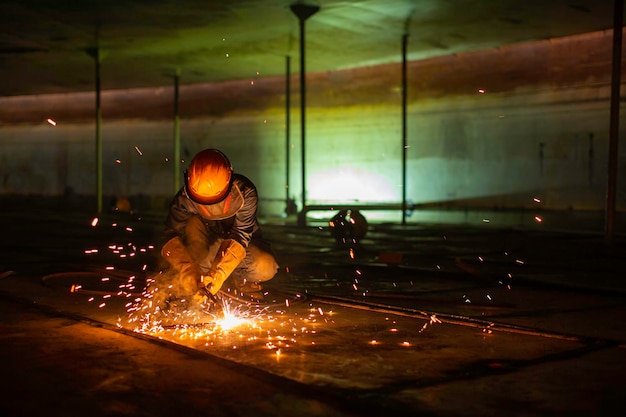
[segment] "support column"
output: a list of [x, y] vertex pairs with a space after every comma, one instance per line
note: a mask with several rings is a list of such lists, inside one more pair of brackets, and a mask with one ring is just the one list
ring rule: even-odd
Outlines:
[[174, 95], [173, 100], [174, 114], [173, 149], [173, 194], [175, 195], [179, 190], [181, 186], [180, 161], [180, 126], [179, 103], [179, 93], [180, 73], [180, 69], [177, 68], [174, 75]]
[[610, 112], [609, 145], [608, 166], [608, 179], [606, 209], [605, 241], [608, 246], [612, 246], [614, 238], [616, 201], [617, 176], [618, 154], [619, 128], [620, 98], [621, 69], [623, 17], [623, 0], [614, 0], [614, 9], [613, 42]]
[[305, 135], [306, 129], [305, 125], [306, 103], [306, 85], [305, 80], [306, 76], [305, 63], [305, 20], [320, 10], [319, 6], [297, 3], [290, 6], [292, 12], [298, 17], [300, 24], [300, 101], [301, 123], [301, 175], [302, 187], [301, 212], [298, 216], [298, 226], [305, 226], [306, 222], [306, 213], [305, 209], [306, 205], [306, 144]]
[[290, 81], [291, 75], [291, 58], [288, 54], [286, 57], [285, 80], [285, 156], [285, 201], [286, 205], [285, 210], [285, 215], [288, 216], [293, 212], [292, 204], [290, 196], [290, 119], [291, 97], [291, 85]]
[[102, 172], [103, 168], [102, 161], [101, 119], [102, 121], [101, 104], [101, 85], [100, 66], [102, 58], [102, 52], [100, 47], [95, 47], [86, 49], [86, 53], [94, 59], [95, 63], [95, 148], [95, 157], [96, 161], [95, 165], [96, 187], [96, 193], [97, 205], [96, 207], [97, 213], [102, 213], [103, 207], [103, 187]]
[[407, 152], [408, 148], [407, 135], [407, 53], [408, 35], [406, 32], [402, 37], [402, 224], [406, 226], [407, 198]]

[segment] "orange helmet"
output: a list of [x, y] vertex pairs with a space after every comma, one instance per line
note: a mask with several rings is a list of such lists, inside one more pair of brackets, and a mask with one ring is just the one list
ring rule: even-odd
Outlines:
[[231, 183], [232, 167], [229, 160], [221, 151], [214, 149], [205, 149], [195, 155], [184, 175], [185, 189], [188, 196], [194, 201], [200, 204], [214, 204], [223, 200], [229, 194]]

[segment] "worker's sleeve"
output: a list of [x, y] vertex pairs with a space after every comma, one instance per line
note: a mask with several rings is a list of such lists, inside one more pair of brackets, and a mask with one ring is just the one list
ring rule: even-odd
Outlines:
[[194, 206], [184, 193], [184, 190], [181, 189], [173, 199], [170, 205], [167, 217], [165, 221], [165, 227], [163, 235], [163, 240], [166, 241], [176, 236], [184, 236], [184, 231], [187, 220], [193, 215], [197, 213], [197, 212]]
[[245, 248], [247, 248], [249, 244], [253, 234], [257, 228], [257, 219], [258, 197], [256, 188], [250, 183], [240, 188], [244, 199], [243, 207], [236, 213], [234, 223], [228, 237], [240, 243]]

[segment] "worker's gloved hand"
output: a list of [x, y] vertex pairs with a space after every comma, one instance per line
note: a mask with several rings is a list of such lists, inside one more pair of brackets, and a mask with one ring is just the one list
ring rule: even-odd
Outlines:
[[208, 291], [213, 295], [217, 294], [225, 281], [239, 264], [246, 257], [246, 249], [238, 242], [232, 239], [227, 239], [222, 242], [208, 274], [203, 277], [203, 283]]
[[172, 267], [178, 271], [179, 275], [177, 292], [184, 294], [195, 294], [201, 286], [201, 280], [202, 276], [200, 270], [196, 264], [191, 258], [180, 237], [175, 237], [166, 242], [161, 249], [161, 255]]
[[200, 288], [193, 297], [193, 303], [205, 312], [216, 315], [223, 314], [223, 308], [222, 304], [215, 294], [214, 296], [206, 287], [202, 286]]

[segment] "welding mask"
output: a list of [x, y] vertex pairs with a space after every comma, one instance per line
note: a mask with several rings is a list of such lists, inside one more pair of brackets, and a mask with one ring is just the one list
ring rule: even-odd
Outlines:
[[229, 193], [231, 187], [232, 167], [227, 157], [221, 151], [214, 149], [207, 149], [198, 153], [193, 159], [184, 175], [185, 191], [190, 198], [197, 203], [205, 205], [209, 205], [218, 203], [226, 198]]

